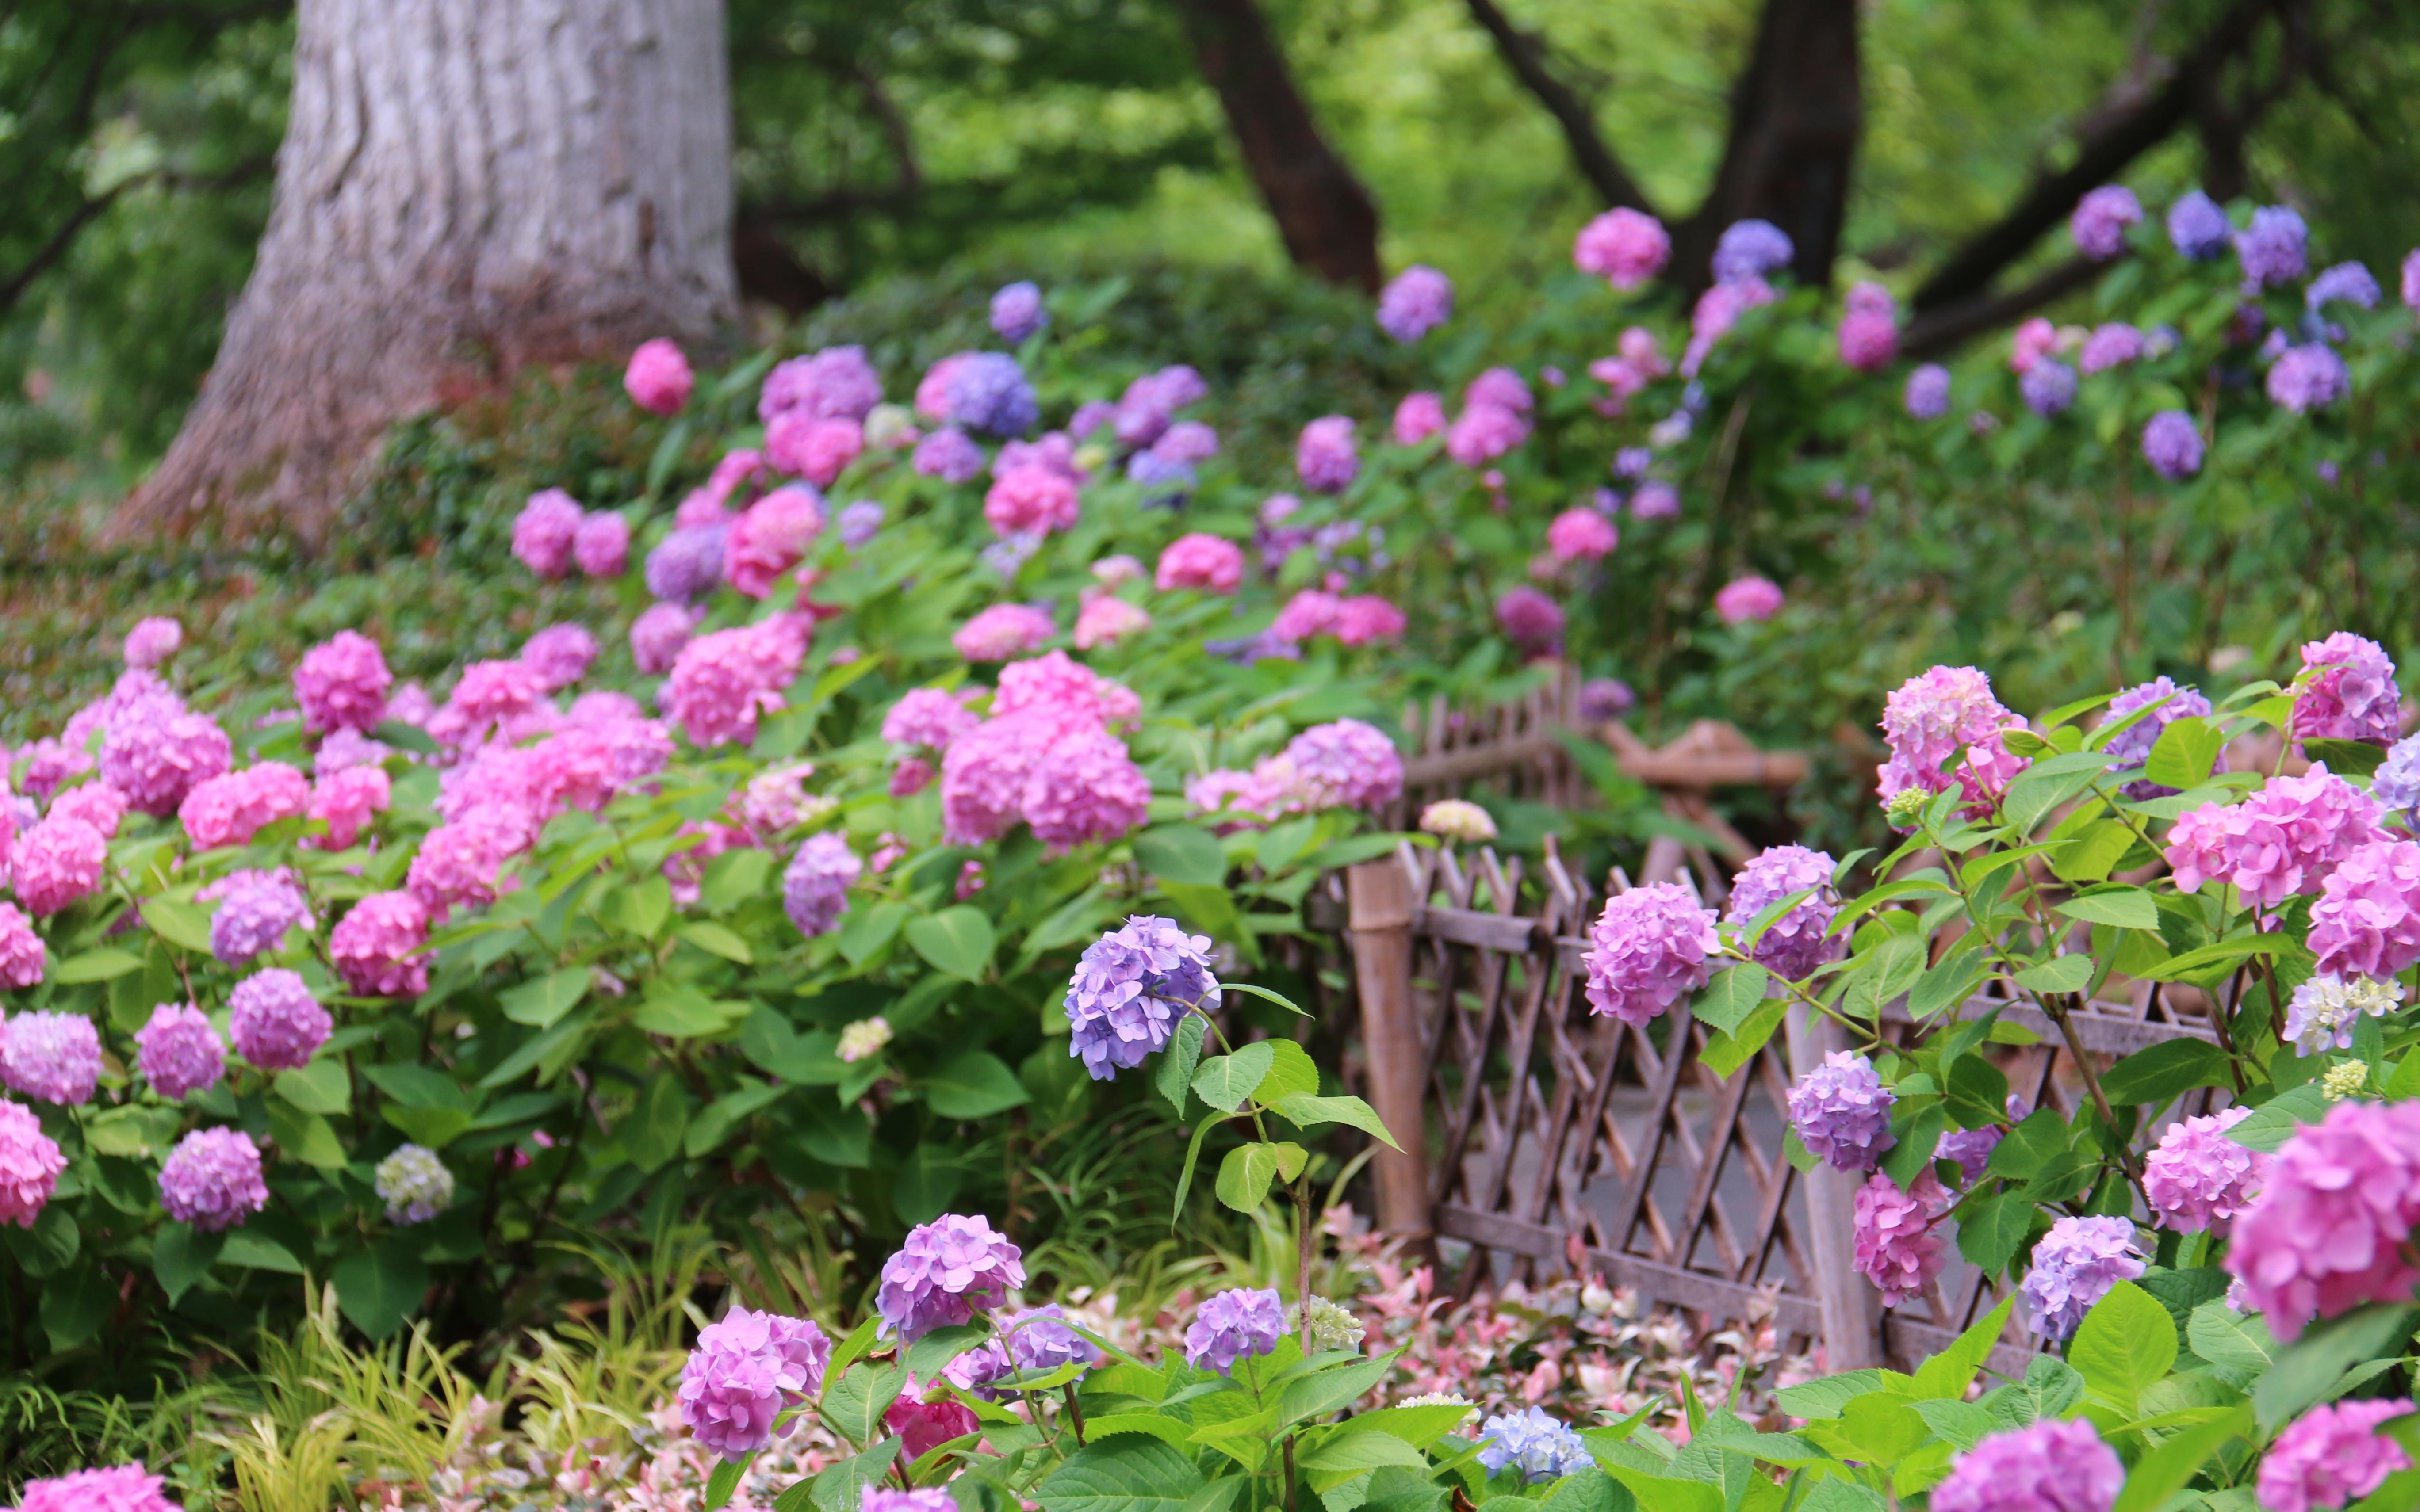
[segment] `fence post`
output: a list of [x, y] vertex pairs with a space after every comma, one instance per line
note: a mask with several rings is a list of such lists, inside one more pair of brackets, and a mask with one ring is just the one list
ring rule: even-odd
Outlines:
[[[1861, 1181], [1857, 1176], [1821, 1163], [1802, 1177], [1807, 1195], [1809, 1259], [1816, 1273], [1812, 1279], [1822, 1319], [1826, 1369], [1837, 1372], [1884, 1364], [1876, 1291], [1854, 1268], [1854, 1196]], [[1787, 1013], [1787, 1041], [1793, 1074], [1802, 1076], [1821, 1063], [1825, 1053], [1846, 1047], [1838, 1026], [1803, 1007], [1792, 1007]]]
[[1413, 894], [1411, 878], [1401, 861], [1392, 856], [1351, 867], [1347, 872], [1348, 930], [1360, 1010], [1362, 1036], [1369, 1062], [1370, 1102], [1404, 1149], [1400, 1151], [1379, 1145], [1373, 1159], [1380, 1228], [1424, 1246], [1434, 1242], [1428, 1194], [1425, 1131], [1425, 1054], [1411, 992]]

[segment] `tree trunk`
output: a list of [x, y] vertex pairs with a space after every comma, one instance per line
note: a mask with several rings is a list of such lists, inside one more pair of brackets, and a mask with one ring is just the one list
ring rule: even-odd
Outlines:
[[1844, 220], [1854, 156], [1863, 128], [1857, 0], [1766, 0], [1748, 65], [1734, 85], [1726, 150], [1713, 188], [1698, 211], [1676, 231], [1670, 275], [1693, 290], [1710, 282], [1709, 261], [1721, 231], [1741, 218], [1768, 220], [1792, 237], [1795, 251], [1792, 272], [1801, 283], [1821, 288], [1828, 283]]
[[524, 363], [620, 358], [654, 335], [705, 342], [735, 316], [729, 100], [721, 0], [300, 0], [290, 121], [278, 159], [273, 209], [252, 272], [199, 398], [161, 466], [120, 511], [120, 532], [180, 527], [209, 517], [237, 531], [275, 523], [315, 541], [380, 432], [395, 420], [506, 380]]
[[1326, 143], [1253, 0], [1177, 0], [1202, 72], [1218, 94], [1251, 177], [1271, 211], [1293, 262], [1329, 282], [1376, 292], [1382, 280], [1377, 251], [1378, 219], [1374, 202], [1346, 164]]

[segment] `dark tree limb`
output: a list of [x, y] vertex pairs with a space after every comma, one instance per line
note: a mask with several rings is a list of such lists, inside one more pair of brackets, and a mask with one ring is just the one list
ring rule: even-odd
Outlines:
[[2084, 136], [2071, 166], [2040, 176], [1999, 221], [1968, 241], [1916, 291], [1911, 304], [1920, 314], [1981, 297], [1998, 272], [2023, 256], [2041, 236], [2064, 221], [2084, 193], [2114, 177], [2134, 160], [2186, 124], [2230, 61], [2245, 53], [2262, 23], [2271, 13], [2300, 9], [2304, 0], [2237, 0], [2164, 85], [2132, 109], [2113, 114]]
[[1909, 357], [1937, 357], [1975, 335], [2009, 325], [2070, 293], [2090, 286], [2107, 266], [2080, 256], [2068, 260], [2017, 289], [2000, 295], [1981, 294], [1917, 315], [1902, 332], [1900, 347]]
[[1539, 101], [1560, 128], [1575, 166], [1609, 207], [1623, 207], [1655, 214], [1642, 189], [1621, 165], [1598, 130], [1592, 108], [1583, 95], [1557, 74], [1544, 36], [1516, 27], [1494, 0], [1466, 0], [1470, 15], [1489, 36], [1512, 74]]
[[1792, 271], [1801, 282], [1819, 288], [1828, 284], [1844, 221], [1854, 154], [1863, 128], [1858, 0], [1766, 0], [1747, 67], [1733, 84], [1727, 145], [1714, 185], [1699, 208], [1674, 232], [1674, 253], [1668, 275], [1694, 290], [1710, 282], [1709, 260], [1721, 232], [1739, 219], [1755, 218], [1771, 222], [1791, 236], [1795, 251]]
[[1248, 171], [1271, 212], [1293, 262], [1328, 282], [1375, 292], [1382, 281], [1377, 250], [1378, 214], [1369, 192], [1324, 139], [1254, 0], [1176, 0], [1202, 73], [1218, 94]]
[[743, 204], [736, 211], [733, 235], [733, 257], [739, 291], [744, 299], [771, 304], [793, 318], [833, 298], [837, 292], [830, 282], [799, 256], [780, 232], [777, 219], [756, 207]]
[[120, 196], [136, 188], [156, 185], [178, 191], [217, 191], [267, 176], [272, 161], [265, 157], [247, 161], [223, 173], [211, 175], [183, 175], [161, 168], [135, 174], [82, 201], [54, 231], [51, 237], [14, 271], [0, 279], [0, 313], [12, 308], [38, 278], [63, 258], [86, 228], [111, 208]]

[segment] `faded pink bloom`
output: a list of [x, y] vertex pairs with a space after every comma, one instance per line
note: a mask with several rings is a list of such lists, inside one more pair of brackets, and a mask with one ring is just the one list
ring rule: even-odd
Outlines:
[[1244, 555], [1240, 547], [1217, 535], [1193, 532], [1179, 538], [1161, 552], [1156, 567], [1155, 586], [1161, 591], [1187, 588], [1227, 594], [1237, 592], [1244, 574]]
[[1391, 432], [1396, 443], [1406, 446], [1415, 445], [1445, 429], [1446, 422], [1440, 395], [1425, 391], [1408, 393], [1398, 405], [1391, 423]]
[[1027, 605], [1006, 603], [993, 605], [974, 615], [952, 636], [953, 646], [970, 662], [1001, 662], [1038, 648], [1057, 632], [1048, 613]]
[[690, 367], [679, 346], [669, 338], [657, 337], [639, 345], [629, 361], [624, 378], [626, 392], [639, 407], [662, 417], [677, 413], [690, 398], [694, 381]]

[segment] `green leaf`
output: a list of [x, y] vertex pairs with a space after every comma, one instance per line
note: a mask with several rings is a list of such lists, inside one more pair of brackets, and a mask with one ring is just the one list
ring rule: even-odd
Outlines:
[[842, 917], [835, 939], [841, 954], [852, 965], [862, 965], [891, 943], [913, 913], [907, 903], [886, 899], [860, 907], [855, 905]]
[[2332, 773], [2345, 777], [2369, 778], [2382, 764], [2387, 753], [2382, 748], [2359, 741], [2334, 739], [2305, 739], [2303, 743], [2304, 755], [2313, 763], [2324, 763]]
[[1171, 1228], [1183, 1215], [1187, 1197], [1197, 1167], [1202, 1145], [1210, 1133], [1222, 1119], [1204, 1119], [1196, 1124], [1181, 1166], [1171, 1211]]
[[2091, 981], [2093, 964], [2089, 957], [2081, 953], [2064, 955], [2026, 967], [2015, 973], [2013, 980], [2019, 987], [2040, 994], [2073, 994], [2081, 991]]
[[2055, 1160], [2069, 1153], [2071, 1131], [2051, 1108], [2040, 1108], [2015, 1125], [1994, 1149], [1987, 1163], [1988, 1173], [2016, 1180], [2029, 1180], [2050, 1167]]
[[74, 1262], [81, 1249], [81, 1231], [75, 1214], [64, 1204], [48, 1204], [29, 1228], [12, 1226], [0, 1229], [0, 1238], [30, 1276], [46, 1279]]
[[1216, 1196], [1223, 1205], [1249, 1215], [1265, 1200], [1271, 1182], [1281, 1175], [1290, 1182], [1300, 1172], [1306, 1157], [1300, 1146], [1286, 1142], [1253, 1142], [1231, 1150], [1222, 1162], [1216, 1184]]
[[2068, 1350], [2068, 1360], [2084, 1377], [2089, 1397], [2132, 1420], [2142, 1392], [2167, 1373], [2178, 1356], [2177, 1330], [2165, 1307], [2138, 1286], [2121, 1280], [2087, 1312]]
[[2273, 1365], [2280, 1347], [2259, 1315], [2238, 1315], [2221, 1300], [2196, 1305], [2187, 1323], [2187, 1340], [2195, 1355], [2207, 1363], [2215, 1376], [2239, 1389], [2247, 1389]]
[[395, 748], [427, 756], [440, 755], [440, 748], [435, 740], [421, 727], [391, 719], [379, 722], [371, 733], [373, 738]]
[[1280, 1390], [1276, 1406], [1278, 1424], [1281, 1427], [1346, 1408], [1386, 1379], [1401, 1350], [1296, 1377], [1287, 1381]]
[[899, 1217], [910, 1226], [930, 1221], [946, 1210], [960, 1187], [966, 1170], [963, 1151], [953, 1142], [926, 1141], [919, 1143], [901, 1165], [893, 1180], [892, 1192], [892, 1207]]
[[344, 1065], [334, 1057], [321, 1057], [299, 1069], [277, 1071], [271, 1082], [276, 1094], [297, 1108], [308, 1113], [334, 1115], [350, 1110], [350, 1087]]
[[[928, 1074], [920, 1085], [930, 1108], [946, 1119], [978, 1119], [1031, 1102], [1031, 1095], [1010, 1068], [997, 1057], [984, 1050], [971, 1050], [956, 1056]], [[919, 1370], [920, 1380], [927, 1374]]]
[[2250, 1406], [2236, 1406], [2207, 1421], [2178, 1429], [2146, 1453], [2129, 1473], [2112, 1512], [2154, 1512], [2188, 1484], [2211, 1456], [2230, 1439], [2250, 1433], [2254, 1417]]
[[1307, 1473], [1349, 1473], [1395, 1466], [1425, 1473], [1430, 1465], [1426, 1456], [1406, 1442], [1383, 1432], [1364, 1431], [1336, 1434], [1323, 1439], [1317, 1446], [1299, 1456], [1298, 1466]]
[[1045, 1512], [1187, 1512], [1191, 1500], [1206, 1488], [1202, 1475], [1187, 1455], [1151, 1436], [1122, 1435], [1086, 1445], [1067, 1459], [1036, 1488], [1033, 1494]]
[[688, 1096], [677, 1076], [669, 1070], [660, 1072], [646, 1084], [636, 1105], [616, 1131], [625, 1152], [642, 1171], [653, 1173], [680, 1153], [689, 1118]]
[[859, 1362], [825, 1389], [820, 1412], [823, 1421], [853, 1444], [869, 1444], [881, 1435], [884, 1416], [905, 1387], [907, 1371], [899, 1363]]
[[2315, 1325], [2280, 1351], [2272, 1368], [2253, 1386], [2253, 1404], [2264, 1429], [2272, 1431], [2327, 1396], [2348, 1370], [2366, 1361], [2401, 1354], [2413, 1335], [2414, 1313], [2405, 1308], [2373, 1304]]
[[870, 1314], [853, 1330], [835, 1345], [826, 1365], [825, 1379], [827, 1391], [843, 1377], [850, 1365], [864, 1356], [875, 1346], [881, 1322], [878, 1316]]
[[1764, 1001], [1772, 979], [1766, 968], [1749, 962], [1714, 973], [1692, 1008], [1695, 1018], [1729, 1034], [1747, 1020]]
[[2145, 780], [2184, 792], [2200, 786], [2211, 775], [2216, 759], [2225, 743], [2225, 735], [2216, 721], [2202, 716], [2183, 716], [2170, 721], [2154, 742], [2142, 775]]
[[[593, 1011], [578, 1011], [551, 1027], [532, 1036], [478, 1081], [481, 1089], [492, 1089], [508, 1085], [534, 1068], [551, 1063], [551, 1059], [582, 1035], [593, 1021]], [[541, 1075], [541, 1082], [551, 1079], [551, 1072]]]
[[2002, 815], [2019, 835], [2027, 834], [2041, 818], [2092, 787], [2108, 770], [2108, 758], [2096, 750], [2051, 756], [2035, 762], [2011, 781], [1999, 808]]
[[119, 950], [100, 948], [59, 962], [51, 973], [53, 980], [68, 985], [110, 980], [140, 968], [144, 963], [141, 958]]
[[1147, 872], [1159, 879], [1190, 886], [1218, 887], [1225, 882], [1229, 866], [1218, 839], [1206, 829], [1193, 825], [1165, 825], [1138, 833], [1133, 841], [1136, 861]]
[[651, 941], [659, 935], [669, 918], [672, 903], [668, 879], [656, 874], [636, 885], [618, 887], [607, 895], [606, 907], [600, 911], [611, 921], [631, 934]]
[[2149, 980], [2188, 980], [2204, 974], [2219, 980], [2252, 955], [2278, 955], [2288, 943], [2278, 935], [2249, 935], [2218, 941], [2188, 950], [2143, 970], [2139, 976]]
[[2019, 1193], [2006, 1192], [1969, 1198], [1961, 1208], [1957, 1238], [1961, 1255], [1990, 1275], [2003, 1273], [2022, 1246], [2033, 1224], [2036, 1209]]
[[705, 1494], [705, 1512], [717, 1512], [729, 1502], [755, 1457], [754, 1451], [737, 1460], [719, 1458], [709, 1475]]
[[988, 918], [973, 906], [959, 905], [907, 921], [905, 932], [911, 947], [937, 970], [970, 982], [981, 982], [996, 948], [996, 934]]
[[1776, 1401], [1792, 1415], [1811, 1420], [1838, 1418], [1849, 1401], [1885, 1387], [1881, 1372], [1869, 1367], [1820, 1378], [1778, 1390], [1775, 1395]]
[[567, 967], [518, 985], [498, 995], [498, 1003], [507, 1020], [542, 1029], [551, 1026], [579, 1004], [589, 991], [592, 980], [590, 971], [584, 966]]
[[229, 1265], [296, 1275], [305, 1274], [305, 1268], [285, 1245], [270, 1236], [248, 1227], [238, 1227], [227, 1231], [220, 1258]]
[[1274, 1062], [1276, 1054], [1273, 1041], [1263, 1041], [1250, 1043], [1231, 1055], [1216, 1057], [1202, 1063], [1191, 1083], [1193, 1092], [1213, 1107], [1231, 1114], [1241, 1108], [1264, 1079]]
[[1965, 1391], [1996, 1345], [2014, 1308], [2014, 1296], [2004, 1298], [1992, 1311], [1963, 1331], [1949, 1347], [1924, 1362], [1915, 1373], [1911, 1393], [1922, 1398], [1955, 1399], [1962, 1401]]
[[1962, 1128], [1974, 1130], [2007, 1122], [2006, 1101], [2009, 1088], [2006, 1074], [1981, 1056], [1969, 1054], [1959, 1057], [1949, 1069], [1947, 1107]]
[[2319, 1121], [2324, 1116], [2327, 1104], [2323, 1091], [2318, 1083], [2306, 1083], [2284, 1091], [2257, 1107], [2226, 1131], [2228, 1137], [2246, 1148], [2264, 1153], [2273, 1153], [2303, 1125]]
[[1223, 886], [1200, 886], [1160, 878], [1159, 890], [1171, 903], [1178, 917], [1199, 933], [1218, 940], [1238, 941], [1246, 931], [1231, 896]]
[[101, 1264], [94, 1263], [73, 1268], [42, 1285], [39, 1302], [39, 1319], [54, 1351], [75, 1349], [95, 1335], [119, 1301], [116, 1286]]
[[192, 952], [209, 953], [211, 949], [208, 914], [196, 904], [162, 898], [151, 898], [143, 901], [141, 918], [153, 933], [168, 943]]
[[753, 954], [750, 946], [734, 931], [721, 923], [701, 919], [683, 924], [675, 932], [678, 937], [707, 953], [739, 964], [753, 964]]
[[225, 1242], [225, 1232], [201, 1233], [183, 1223], [167, 1223], [159, 1227], [152, 1244], [152, 1268], [172, 1306], [207, 1273], [219, 1256]]
[[1980, 1406], [1961, 1400], [1936, 1398], [1916, 1400], [1911, 1406], [1936, 1437], [1961, 1452], [1970, 1449], [1984, 1437], [2003, 1428], [2000, 1420]]
[[1767, 998], [1733, 1033], [1713, 1037], [1700, 1054], [1700, 1064], [1720, 1077], [1730, 1077], [1765, 1046], [1782, 1023], [1790, 1000], [1783, 997]]
[[2132, 1104], [2162, 1105], [2184, 1092], [2196, 1088], [2231, 1085], [2229, 1059], [2214, 1045], [2197, 1039], [2179, 1038], [2155, 1044], [2120, 1058], [2102, 1076], [2103, 1093], [2114, 1106]]
[[411, 1107], [389, 1103], [380, 1109], [382, 1119], [404, 1134], [411, 1140], [433, 1149], [441, 1149], [470, 1129], [473, 1116], [470, 1113], [454, 1107]]
[[1320, 1096], [1312, 1093], [1299, 1092], [1286, 1094], [1269, 1105], [1274, 1112], [1306, 1129], [1334, 1123], [1343, 1123], [1357, 1128], [1397, 1149], [1403, 1148], [1388, 1131], [1376, 1113], [1363, 1099], [1348, 1096]]
[[2086, 921], [2131, 929], [2156, 931], [2159, 927], [2159, 911], [2150, 892], [2135, 887], [2114, 887], [2084, 894], [2055, 905], [2057, 913]]
[[1271, 1067], [1252, 1091], [1254, 1100], [1265, 1105], [1291, 1095], [1318, 1092], [1321, 1074], [1302, 1047], [1289, 1039], [1273, 1039], [1267, 1041], [1273, 1052]]
[[282, 1153], [321, 1170], [341, 1169], [347, 1163], [346, 1153], [326, 1119], [293, 1107], [281, 1097], [268, 1099], [266, 1105], [271, 1135]]
[[2133, 828], [2117, 819], [2104, 819], [2081, 826], [2051, 858], [2052, 874], [2070, 884], [2078, 885], [2102, 882], [2136, 841]]
[[418, 1308], [429, 1284], [427, 1270], [414, 1250], [396, 1239], [388, 1239], [338, 1263], [333, 1274], [340, 1308], [348, 1319], [374, 1341], [395, 1333]]
[[659, 979], [652, 983], [642, 1004], [631, 1016], [631, 1024], [642, 1030], [672, 1039], [692, 1039], [719, 1033], [730, 1026], [734, 1015], [730, 1009], [745, 1010], [744, 1002], [727, 1006], [692, 987]]
[[1175, 1119], [1185, 1122], [1190, 1085], [1196, 1070], [1208, 1026], [1202, 1015], [1188, 1012], [1181, 1021], [1155, 1073], [1155, 1085], [1171, 1107]]
[[[810, 1479], [797, 1483], [776, 1502], [777, 1512], [856, 1512], [861, 1507], [864, 1489], [887, 1473], [904, 1446], [900, 1438], [887, 1438], [861, 1452], [830, 1465]], [[783, 1503], [801, 1489], [808, 1493], [799, 1505], [783, 1507]]]
[[905, 1359], [908, 1371], [921, 1381], [935, 1381], [939, 1378], [942, 1368], [968, 1351], [980, 1346], [990, 1335], [990, 1329], [970, 1324], [935, 1329], [908, 1347]]

